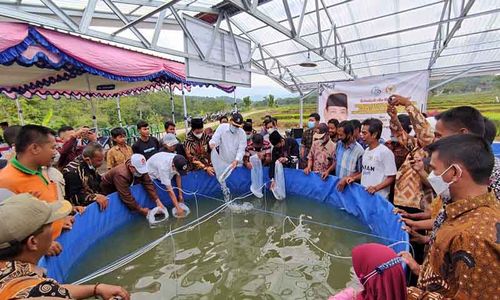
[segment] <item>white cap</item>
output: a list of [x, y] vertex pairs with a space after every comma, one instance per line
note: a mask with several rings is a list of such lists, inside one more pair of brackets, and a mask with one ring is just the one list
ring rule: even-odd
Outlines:
[[162, 140], [163, 144], [169, 147], [171, 147], [177, 145], [179, 142], [174, 134], [170, 133], [166, 133], [168, 134], [165, 134]]
[[148, 173], [148, 169], [146, 164], [146, 160], [144, 156], [141, 154], [133, 154], [131, 157], [131, 165], [136, 169], [138, 173], [143, 174], [144, 174]]

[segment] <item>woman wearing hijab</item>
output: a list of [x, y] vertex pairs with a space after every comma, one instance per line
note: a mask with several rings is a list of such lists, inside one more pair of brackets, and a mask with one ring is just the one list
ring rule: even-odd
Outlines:
[[354, 270], [361, 284], [362, 291], [354, 288], [346, 288], [339, 293], [329, 298], [329, 300], [384, 300], [388, 299], [395, 300], [406, 300], [406, 285], [404, 272], [402, 266], [402, 259], [390, 248], [384, 245], [372, 243], [358, 245], [352, 251], [352, 259]]

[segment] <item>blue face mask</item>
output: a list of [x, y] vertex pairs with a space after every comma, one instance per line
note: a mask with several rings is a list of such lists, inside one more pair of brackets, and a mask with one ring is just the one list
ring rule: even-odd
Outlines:
[[308, 123], [308, 128], [314, 128], [316, 124], [316, 122], [310, 121]]

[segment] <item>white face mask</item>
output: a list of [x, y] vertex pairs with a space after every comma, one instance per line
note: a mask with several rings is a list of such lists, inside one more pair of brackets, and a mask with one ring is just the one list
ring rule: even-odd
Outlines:
[[56, 151], [56, 152], [53, 158], [53, 164], [57, 164], [59, 161], [61, 155], [60, 155], [59, 151]]
[[271, 128], [267, 129], [268, 134], [272, 134], [276, 129], [274, 128]]
[[450, 191], [449, 189], [450, 185], [454, 183], [454, 181], [449, 182], [445, 182], [442, 176], [449, 170], [454, 166], [455, 167], [461, 172], [461, 170], [458, 166], [454, 165], [450, 165], [446, 170], [439, 175], [435, 174], [433, 170], [429, 175], [427, 179], [429, 183], [438, 196], [440, 196], [444, 199], [450, 199], [451, 197]]
[[200, 139], [202, 137], [203, 133], [201, 133], [197, 134], [193, 133], [196, 138]]

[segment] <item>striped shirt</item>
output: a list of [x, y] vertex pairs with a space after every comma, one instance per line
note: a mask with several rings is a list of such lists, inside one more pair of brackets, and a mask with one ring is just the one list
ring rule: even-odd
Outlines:
[[357, 142], [350, 144], [346, 149], [342, 141], [338, 141], [337, 145], [336, 154], [336, 162], [337, 160], [336, 169], [336, 176], [340, 178], [344, 177], [349, 176], [354, 173], [361, 172], [362, 170], [362, 158], [364, 151], [362, 147]]

